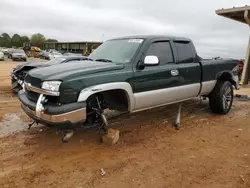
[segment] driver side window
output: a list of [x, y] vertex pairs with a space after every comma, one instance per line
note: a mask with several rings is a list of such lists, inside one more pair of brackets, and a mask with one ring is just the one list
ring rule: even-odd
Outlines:
[[159, 59], [159, 64], [160, 66], [163, 65], [170, 63], [174, 63], [174, 60], [172, 50], [170, 44], [170, 42], [166, 41], [158, 41], [160, 42], [155, 42], [150, 45], [147, 51], [146, 56], [148, 56], [153, 55], [158, 57]]

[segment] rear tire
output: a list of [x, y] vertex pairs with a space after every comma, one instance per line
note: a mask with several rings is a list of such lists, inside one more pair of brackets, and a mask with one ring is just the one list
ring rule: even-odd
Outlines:
[[233, 101], [233, 88], [232, 84], [228, 81], [218, 81], [215, 87], [209, 96], [209, 101], [210, 109], [211, 109], [213, 113], [222, 114], [227, 114], [231, 109], [231, 108]]

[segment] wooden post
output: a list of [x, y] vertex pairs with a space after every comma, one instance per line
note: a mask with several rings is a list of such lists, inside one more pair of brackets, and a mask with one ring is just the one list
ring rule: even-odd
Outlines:
[[247, 85], [248, 83], [249, 74], [249, 70], [250, 66], [249, 67], [250, 55], [250, 37], [249, 40], [248, 45], [247, 52], [246, 56], [243, 70], [242, 75], [242, 76], [241, 80], [240, 85]]

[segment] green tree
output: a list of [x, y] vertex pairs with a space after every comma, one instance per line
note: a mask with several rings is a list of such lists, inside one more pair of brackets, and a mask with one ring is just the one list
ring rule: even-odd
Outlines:
[[55, 39], [47, 39], [46, 42], [59, 42]]
[[5, 47], [4, 44], [4, 40], [2, 36], [0, 36], [0, 47]]
[[3, 32], [1, 36], [6, 39], [10, 40], [12, 38], [8, 35], [10, 34], [4, 33]]
[[25, 36], [21, 36], [22, 43], [29, 43], [30, 41], [29, 37]]
[[30, 41], [32, 46], [40, 47], [41, 48], [46, 40], [44, 36], [45, 35], [43, 35], [39, 33], [35, 34], [34, 33], [31, 37], [31, 40]]
[[12, 46], [11, 43], [11, 37], [6, 33], [2, 33], [0, 36], [0, 46], [3, 47], [11, 47]]
[[22, 41], [20, 35], [16, 34], [14, 34], [11, 39], [11, 42], [12, 46], [18, 47], [22, 47], [23, 46]]

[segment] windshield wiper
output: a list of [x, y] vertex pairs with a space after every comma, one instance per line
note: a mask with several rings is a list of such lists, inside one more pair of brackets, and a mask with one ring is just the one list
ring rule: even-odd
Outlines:
[[95, 61], [108, 62], [114, 62], [112, 60], [106, 59], [96, 59]]
[[85, 61], [86, 60], [93, 61], [93, 59], [86, 57], [85, 58], [81, 59]]

